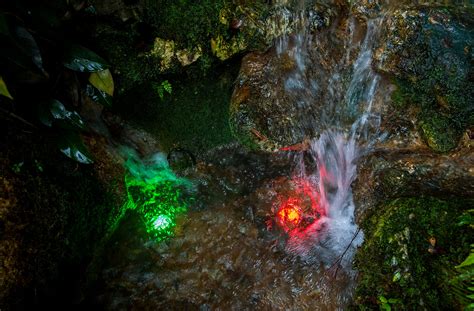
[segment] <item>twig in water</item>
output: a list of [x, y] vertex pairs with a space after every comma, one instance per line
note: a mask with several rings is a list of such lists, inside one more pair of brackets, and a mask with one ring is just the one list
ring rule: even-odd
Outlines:
[[334, 277], [337, 277], [337, 273], [339, 269], [340, 263], [341, 263], [344, 256], [347, 252], [352, 244], [352, 243], [358, 235], [361, 229], [359, 228], [358, 228], [350, 242], [344, 251], [336, 260], [331, 266], [328, 270], [329, 271], [334, 267], [336, 266], [336, 270], [334, 274]]

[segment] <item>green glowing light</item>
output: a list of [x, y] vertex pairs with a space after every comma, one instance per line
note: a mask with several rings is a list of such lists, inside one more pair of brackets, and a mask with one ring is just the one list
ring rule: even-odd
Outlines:
[[160, 215], [156, 217], [155, 218], [152, 223], [155, 230], [161, 230], [165, 229], [172, 224], [171, 220], [165, 215]]
[[174, 233], [178, 216], [186, 212], [191, 199], [185, 195], [185, 190], [191, 188], [191, 183], [186, 179], [177, 177], [169, 167], [164, 157], [156, 157], [153, 162], [144, 163], [132, 157], [126, 164], [129, 174], [126, 175], [125, 182], [128, 194], [128, 208], [137, 210], [142, 215], [147, 232], [156, 240], [160, 241], [173, 235]]

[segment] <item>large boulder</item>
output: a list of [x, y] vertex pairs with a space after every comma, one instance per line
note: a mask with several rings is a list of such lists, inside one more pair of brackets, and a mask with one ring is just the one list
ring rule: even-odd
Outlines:
[[473, 147], [469, 137], [465, 135], [461, 141], [461, 149], [448, 155], [435, 153], [420, 143], [402, 148], [396, 145], [390, 144], [381, 147], [363, 160], [359, 166], [357, 178], [353, 185], [354, 200], [358, 206], [356, 218], [358, 222], [362, 222], [375, 212], [378, 206], [389, 199], [394, 199], [399, 197], [418, 196], [422, 194], [440, 197], [457, 197], [474, 198], [474, 178], [472, 166], [474, 159]]
[[[306, 29], [300, 34], [294, 32], [278, 38], [274, 47], [264, 53], [256, 52], [245, 55], [230, 104], [230, 124], [233, 132], [240, 142], [251, 149], [260, 149], [272, 151], [303, 141], [306, 137], [315, 137], [319, 131], [323, 108], [330, 100], [343, 101], [344, 93], [336, 91], [347, 84], [347, 79], [338, 75], [338, 70], [344, 64], [350, 69], [358, 48], [345, 50], [350, 24], [346, 18], [340, 18], [341, 9], [337, 12], [333, 10], [325, 11], [310, 10], [306, 15], [320, 17], [312, 19], [332, 22], [323, 22], [317, 27], [311, 28], [312, 23], [305, 24]], [[311, 20], [307, 17], [306, 22]]]
[[394, 94], [394, 103], [397, 109], [406, 109], [410, 107], [415, 107], [417, 111], [413, 117], [416, 121], [417, 127], [427, 145], [434, 150], [440, 152], [447, 152], [457, 147], [461, 136], [466, 129], [474, 124], [473, 114], [474, 88], [473, 72], [474, 20], [467, 13], [445, 9], [436, 9], [408, 10], [398, 9], [388, 16], [385, 20], [380, 42], [375, 55], [376, 68], [384, 74], [394, 77], [393, 81], [397, 84], [398, 90]]
[[380, 205], [374, 216], [364, 223], [365, 242], [357, 253], [355, 263], [360, 275], [352, 310], [369, 310], [379, 308], [402, 310], [413, 309], [444, 310], [463, 310], [469, 302], [456, 292], [455, 288], [461, 291], [462, 286], [453, 282], [458, 272], [453, 267], [464, 260], [469, 252], [470, 234], [468, 226], [460, 226], [456, 220], [472, 201], [460, 199], [441, 200], [429, 197], [400, 198]]

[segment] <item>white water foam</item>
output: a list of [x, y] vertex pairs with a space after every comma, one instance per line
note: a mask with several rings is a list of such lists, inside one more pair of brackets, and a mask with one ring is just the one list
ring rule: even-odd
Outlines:
[[[296, 175], [310, 181], [319, 194], [320, 199], [319, 203], [325, 212], [325, 216], [308, 226], [305, 231], [290, 235], [286, 248], [309, 262], [322, 263], [327, 267], [342, 266], [348, 272], [352, 271], [350, 267], [356, 248], [363, 243], [363, 234], [358, 228], [354, 220], [355, 205], [353, 201], [351, 185], [357, 175], [357, 162], [362, 152], [366, 152], [380, 136], [379, 131], [380, 119], [372, 112], [373, 104], [380, 78], [371, 68], [373, 46], [377, 39], [382, 19], [378, 18], [367, 21], [367, 32], [365, 38], [360, 47], [359, 54], [352, 67], [352, 78], [345, 93], [344, 99], [335, 110], [339, 115], [328, 118], [325, 114], [324, 129], [318, 138], [311, 139], [309, 154], [317, 164], [317, 170], [308, 174], [304, 166], [303, 153], [298, 157], [299, 163]], [[303, 32], [296, 42], [296, 46], [290, 55], [295, 55], [295, 60], [298, 65], [295, 71], [289, 76], [287, 81], [290, 85], [303, 86], [307, 87], [306, 69], [306, 65], [309, 61], [305, 52], [307, 41]], [[349, 114], [348, 118], [356, 118], [355, 122], [347, 128], [341, 128], [339, 121], [347, 116], [340, 116], [344, 113]], [[334, 73], [334, 77], [342, 76], [342, 73]], [[335, 103], [329, 103], [327, 107], [332, 107]], [[296, 55], [299, 50], [304, 52]]]

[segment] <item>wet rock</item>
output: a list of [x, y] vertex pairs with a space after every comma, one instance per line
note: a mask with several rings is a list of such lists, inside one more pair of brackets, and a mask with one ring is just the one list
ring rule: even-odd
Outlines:
[[[250, 53], [244, 57], [231, 101], [230, 106], [230, 122], [233, 133], [242, 144], [252, 149], [260, 149], [272, 151], [301, 142], [306, 138], [317, 136], [322, 115], [322, 107], [328, 104], [329, 98], [333, 101], [343, 100], [343, 93], [338, 88], [340, 83], [345, 83], [341, 77], [335, 77], [333, 71], [344, 63], [350, 70], [354, 55], [350, 49], [347, 54], [343, 53], [350, 26], [349, 20], [342, 18], [334, 18], [332, 26], [312, 33], [310, 28], [306, 36], [294, 35], [278, 39], [276, 46], [264, 53]], [[306, 57], [307, 67], [305, 73], [300, 72], [300, 65], [295, 57], [299, 53], [308, 53], [300, 57]], [[288, 45], [287, 50], [279, 51], [279, 44]]]
[[[364, 223], [365, 241], [356, 256], [356, 265], [360, 273], [360, 280], [356, 292], [354, 304], [359, 308], [362, 304], [365, 308], [376, 308], [381, 296], [391, 298], [391, 304], [401, 309], [419, 308], [438, 309], [463, 309], [462, 304], [452, 292], [451, 288], [440, 284], [449, 284], [456, 273], [451, 267], [462, 261], [469, 252], [469, 230], [458, 225], [456, 220], [462, 212], [468, 208], [472, 201], [460, 198], [452, 198], [448, 200], [441, 200], [428, 197], [421, 198], [415, 197], [394, 200], [380, 205], [371, 218]], [[442, 256], [438, 255], [443, 252]]]
[[[146, 157], [155, 153], [162, 149], [160, 144], [154, 136], [147, 132], [130, 124], [118, 116], [113, 114], [108, 113], [103, 116], [104, 123], [108, 131], [107, 134], [115, 143], [132, 149], [138, 152], [141, 156]], [[120, 154], [120, 150], [111, 146], [108, 151], [112, 153], [119, 159], [120, 164], [124, 160]]]
[[174, 170], [178, 172], [181, 172], [188, 168], [192, 167], [196, 165], [196, 158], [194, 154], [190, 151], [185, 149], [179, 148], [175, 148], [169, 151], [167, 158], [168, 162], [173, 169]]
[[223, 61], [228, 59], [234, 55], [246, 50], [247, 44], [243, 38], [244, 37], [233, 37], [230, 41], [224, 39], [221, 35], [211, 39], [211, 50], [219, 59]]
[[380, 47], [377, 50], [375, 57], [377, 69], [395, 77], [395, 81], [398, 87], [396, 102], [400, 110], [410, 106], [418, 107], [418, 112], [416, 116], [418, 130], [422, 135], [427, 145], [434, 150], [440, 152], [446, 152], [453, 149], [458, 145], [461, 135], [472, 123], [472, 103], [474, 99], [474, 83], [472, 79], [473, 71], [472, 67], [473, 57], [472, 49], [474, 42], [473, 22], [466, 12], [450, 9], [426, 9], [420, 10], [398, 9], [386, 19]]
[[159, 38], [155, 38], [153, 47], [151, 51], [149, 52], [151, 56], [156, 57], [160, 59], [160, 71], [164, 71], [171, 68], [172, 61], [175, 55], [175, 45], [174, 41], [170, 40], [166, 40]]
[[371, 18], [375, 17], [380, 14], [380, 13], [382, 9], [382, 5], [385, 4], [391, 1], [381, 0], [358, 0], [354, 1], [350, 1], [351, 3], [351, 8], [354, 13], [358, 16], [362, 18]]
[[[273, 161], [267, 154], [247, 154], [234, 145], [234, 149], [222, 149], [209, 156], [209, 163], [197, 167], [197, 175], [208, 176], [208, 182], [203, 189], [222, 189], [221, 192], [213, 191], [217, 196], [209, 200], [201, 198], [206, 194], [200, 193], [197, 200], [205, 202], [205, 207], [198, 209], [191, 207], [187, 216], [179, 219], [175, 232], [176, 236], [164, 242], [167, 246], [157, 245], [147, 237], [139, 215], [127, 214], [107, 247], [106, 260], [102, 276], [102, 285], [92, 293], [91, 302], [100, 303], [105, 309], [138, 308], [178, 308], [184, 305], [194, 305], [212, 308], [237, 308], [241, 309], [264, 308], [287, 309], [296, 304], [302, 308], [318, 309], [342, 307], [348, 301], [346, 296], [350, 291], [351, 283], [342, 272], [337, 278], [287, 253], [278, 245], [283, 233], [274, 230], [271, 234], [265, 222], [253, 221], [245, 216], [250, 205], [256, 212], [257, 218], [273, 218], [271, 207], [278, 195], [270, 184], [283, 191], [288, 187], [288, 179], [281, 178], [271, 182], [278, 173], [272, 170]], [[234, 183], [242, 183], [250, 195], [228, 192], [226, 185]], [[223, 156], [229, 152], [234, 152], [234, 157]], [[335, 288], [344, 288], [341, 295]], [[128, 256], [116, 256], [116, 254], [128, 254]]]
[[178, 60], [183, 67], [191, 64], [195, 62], [201, 57], [202, 53], [202, 49], [199, 45], [197, 48], [190, 50], [186, 49], [182, 50], [178, 50], [176, 53], [176, 56]]
[[426, 148], [394, 150], [378, 150], [364, 160], [359, 167], [358, 176], [353, 185], [354, 200], [360, 208], [356, 210], [356, 217], [360, 223], [369, 215], [374, 212], [378, 205], [390, 198], [416, 196], [421, 194], [439, 197], [455, 197], [474, 198], [474, 173], [472, 169], [474, 161], [474, 154], [471, 147], [467, 146], [457, 152], [449, 155], [441, 155], [431, 152]]
[[180, 66], [187, 66], [197, 61], [202, 54], [202, 48], [199, 46], [191, 50], [185, 49], [177, 49], [175, 42], [171, 40], [167, 40], [156, 37], [158, 38], [155, 38], [153, 47], [150, 52], [147, 53], [147, 57], [152, 57], [160, 59], [160, 66], [159, 70], [162, 72], [165, 72], [172, 68], [173, 64], [175, 67], [179, 61]]

